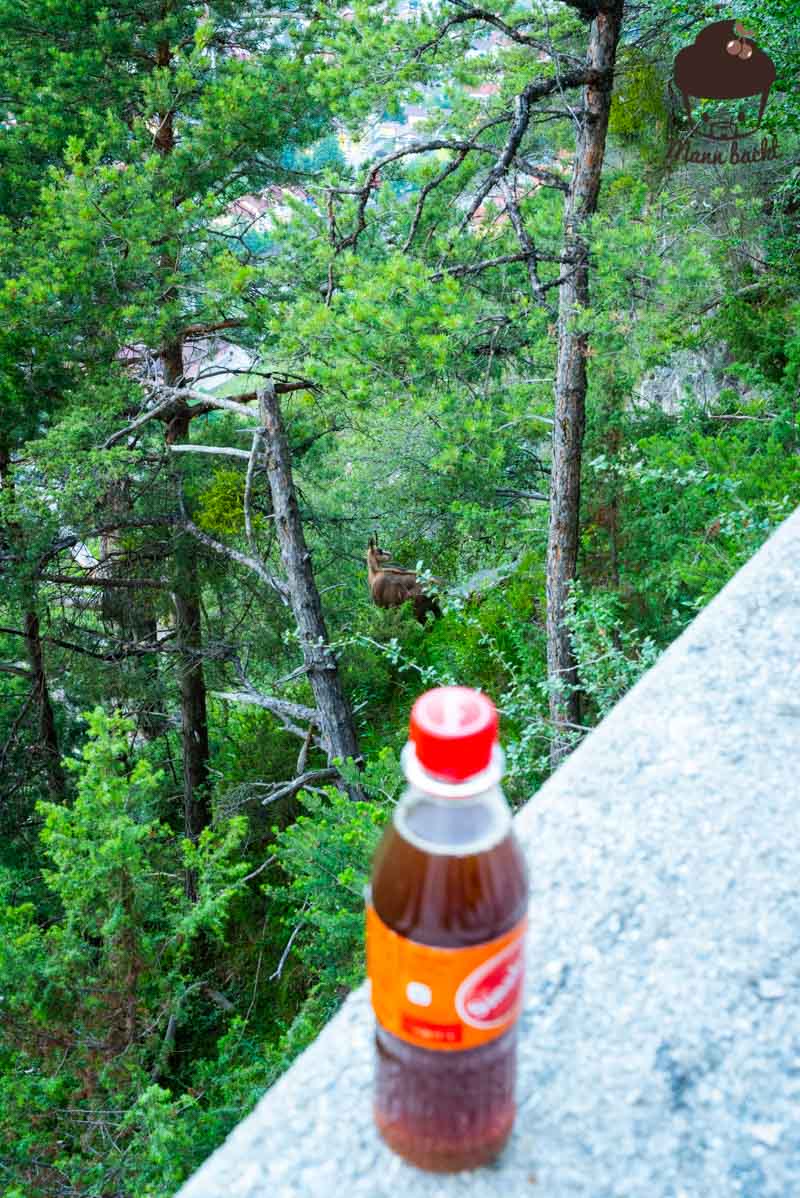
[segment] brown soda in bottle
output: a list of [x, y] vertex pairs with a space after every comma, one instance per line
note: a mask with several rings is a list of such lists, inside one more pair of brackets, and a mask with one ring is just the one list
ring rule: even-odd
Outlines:
[[497, 742], [498, 716], [486, 695], [463, 687], [441, 687], [421, 695], [412, 709], [409, 742], [401, 755], [408, 786], [377, 849], [367, 901], [367, 966], [376, 1021], [375, 1123], [384, 1141], [408, 1162], [430, 1171], [447, 1172], [478, 1167], [495, 1158], [509, 1137], [515, 1117], [517, 1022], [522, 1000], [523, 952], [528, 894], [527, 868], [512, 828], [511, 812], [499, 786], [504, 758]]

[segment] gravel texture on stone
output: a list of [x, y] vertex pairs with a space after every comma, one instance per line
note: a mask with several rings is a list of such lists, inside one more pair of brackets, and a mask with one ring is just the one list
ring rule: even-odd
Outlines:
[[371, 1119], [372, 1015], [365, 986], [356, 991], [311, 1046], [180, 1192], [181, 1198], [445, 1198], [465, 1192], [473, 1198], [780, 1198], [800, 1195], [800, 513], [793, 515], [521, 811], [515, 824], [530, 863], [531, 895], [525, 1011], [522, 1019], [517, 1123], [508, 1147], [492, 1167], [449, 1177], [423, 1174], [400, 1161], [377, 1138]]

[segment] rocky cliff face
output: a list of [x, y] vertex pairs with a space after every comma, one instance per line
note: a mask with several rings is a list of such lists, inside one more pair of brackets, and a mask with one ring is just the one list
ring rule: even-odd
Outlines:
[[732, 387], [744, 395], [744, 388], [726, 372], [730, 357], [726, 345], [719, 344], [696, 350], [682, 350], [674, 352], [668, 364], [656, 368], [644, 378], [635, 392], [632, 402], [634, 408], [660, 407], [666, 414], [675, 415], [679, 413], [686, 398], [693, 397], [705, 408], [712, 404], [724, 387]]

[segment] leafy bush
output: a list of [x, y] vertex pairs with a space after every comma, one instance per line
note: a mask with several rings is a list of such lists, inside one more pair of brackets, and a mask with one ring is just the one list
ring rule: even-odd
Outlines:
[[[197, 961], [224, 938], [232, 902], [241, 891], [248, 866], [238, 858], [246, 823], [241, 817], [204, 831], [196, 844], [179, 840], [157, 817], [163, 779], [144, 758], [134, 762], [129, 751], [133, 723], [99, 709], [87, 714], [89, 735], [80, 758], [66, 761], [76, 778], [76, 797], [70, 805], [39, 803], [45, 884], [57, 903], [58, 917], [41, 923], [33, 903], [15, 904], [10, 898], [14, 879], [8, 870], [0, 878], [0, 1032], [0, 1154], [26, 1177], [27, 1198], [44, 1198], [68, 1183], [88, 1195], [106, 1193], [111, 1179], [126, 1193], [164, 1198], [198, 1156], [199, 1145], [186, 1124], [181, 1134], [188, 1138], [179, 1154], [158, 1147], [178, 1136], [172, 1121], [187, 1105], [186, 1097], [152, 1084], [173, 1074], [172, 1058], [193, 1015], [204, 978]], [[184, 878], [189, 870], [194, 878], [198, 901], [188, 899]]]
[[290, 882], [272, 887], [270, 891], [285, 907], [285, 927], [298, 929], [296, 950], [313, 982], [321, 982], [329, 989], [354, 987], [363, 976], [362, 954], [365, 886], [368, 882], [373, 854], [403, 783], [398, 761], [392, 749], [385, 747], [357, 778], [370, 797], [368, 802], [355, 802], [332, 786], [318, 792], [301, 792], [303, 813], [285, 830], [274, 829], [276, 837], [273, 849]]
[[625, 628], [622, 600], [618, 594], [596, 590], [588, 591], [576, 581], [567, 600], [567, 620], [578, 668], [581, 689], [593, 706], [596, 720], [604, 717], [641, 675], [655, 663], [660, 651], [652, 638], [640, 635], [637, 629]]

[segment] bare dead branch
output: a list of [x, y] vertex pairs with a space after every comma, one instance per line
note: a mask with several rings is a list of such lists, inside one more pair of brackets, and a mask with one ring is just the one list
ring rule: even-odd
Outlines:
[[284, 605], [289, 605], [289, 593], [287, 585], [274, 576], [258, 558], [246, 555], [206, 534], [184, 514], [182, 527], [204, 545], [232, 561], [251, 570], [268, 586], [279, 596]]
[[227, 456], [246, 460], [251, 457], [248, 451], [228, 447], [214, 446], [209, 446], [194, 444], [185, 444], [172, 444], [168, 447], [172, 453], [194, 453]]
[[310, 666], [303, 664], [292, 671], [288, 674], [277, 680], [272, 684], [276, 687], [284, 685], [307, 672]]
[[163, 400], [154, 407], [143, 413], [132, 422], [124, 428], [113, 434], [104, 442], [101, 448], [106, 449], [110, 448], [129, 435], [152, 420], [160, 417], [174, 406], [174, 401], [171, 397]]
[[252, 553], [257, 553], [257, 548], [255, 542], [252, 525], [251, 501], [252, 495], [252, 486], [256, 463], [259, 453], [263, 450], [265, 431], [260, 425], [254, 432], [251, 449], [248, 455], [248, 463], [243, 501], [245, 529], [247, 541]]
[[569, 190], [569, 184], [567, 180], [553, 171], [522, 158], [518, 155], [514, 164], [516, 170], [530, 177], [542, 186], [553, 188], [561, 191], [566, 195]]
[[0, 750], [0, 769], [3, 769], [7, 757], [12, 745], [16, 739], [20, 728], [31, 705], [39, 693], [39, 688], [37, 682], [34, 682], [10, 728], [8, 737]]
[[251, 880], [258, 876], [277, 859], [275, 855], [273, 855], [268, 858], [259, 866], [249, 874], [245, 876], [242, 880], [243, 883]]
[[[164, 384], [154, 384], [140, 380], [139, 385], [149, 393], [161, 396], [160, 402], [140, 415], [123, 429], [119, 430], [106, 439], [101, 448], [108, 449], [154, 419], [160, 419], [167, 423], [180, 409], [190, 421], [218, 409], [229, 410], [248, 417], [251, 413], [243, 404], [256, 402], [257, 392], [253, 391], [226, 398], [211, 396], [204, 392], [192, 388], [170, 387]], [[285, 394], [305, 390], [318, 390], [317, 385], [305, 378], [275, 382], [276, 393]], [[187, 405], [186, 400], [198, 400], [193, 405]], [[186, 451], [186, 446], [180, 446], [182, 450]]]
[[252, 412], [244, 405], [255, 400], [256, 396], [255, 392], [230, 398], [226, 397], [208, 397], [201, 392], [185, 389], [175, 391], [175, 399], [193, 399], [202, 397], [202, 402], [189, 407], [190, 419], [202, 415], [206, 415], [215, 410], [221, 410], [230, 411], [245, 417], [252, 417]]
[[321, 783], [336, 781], [339, 777], [338, 771], [332, 766], [320, 769], [307, 771], [293, 779], [286, 782], [272, 784], [272, 789], [270, 794], [261, 800], [263, 805], [267, 805], [280, 799], [292, 796], [302, 789], [308, 787], [312, 787]]
[[311, 741], [312, 729], [310, 725], [308, 734], [301, 747], [298, 757], [296, 768], [296, 774], [301, 775], [305, 770], [307, 757]]
[[[304, 925], [306, 920], [301, 920], [294, 929], [284, 949], [275, 971], [270, 975], [269, 980], [276, 980], [280, 978], [287, 958], [296, 937]], [[308, 899], [303, 906], [302, 910], [305, 911], [308, 905]]]
[[496, 488], [495, 492], [498, 496], [517, 499], [525, 499], [544, 502], [548, 502], [549, 498], [547, 495], [538, 492], [532, 491], [519, 490], [511, 488]]
[[205, 337], [224, 330], [240, 328], [247, 322], [241, 318], [231, 318], [220, 321], [204, 324], [187, 325], [182, 331], [181, 336], [182, 340], [191, 340]]
[[[100, 652], [53, 636], [40, 636], [41, 641], [100, 661], [115, 662], [130, 656], [141, 656], [154, 652], [178, 652], [173, 646], [164, 644], [174, 638], [175, 632], [165, 634], [155, 642], [128, 642], [118, 641], [115, 648], [107, 652]], [[0, 627], [0, 634], [13, 635], [26, 639], [26, 634], [19, 630], [7, 627]]]
[[100, 536], [105, 533], [125, 530], [158, 527], [170, 527], [178, 522], [177, 517], [171, 514], [167, 514], [138, 519], [124, 519], [118, 518], [112, 523], [106, 523], [95, 527], [79, 535], [71, 532], [57, 538], [39, 559], [39, 569], [46, 562], [64, 550], [69, 549], [94, 537]]
[[238, 691], [218, 691], [210, 692], [219, 699], [262, 707], [278, 717], [286, 729], [304, 740], [308, 732], [308, 728], [299, 726], [296, 721], [301, 720], [314, 723], [318, 721], [318, 713], [314, 709], [266, 695], [254, 688], [249, 688]]
[[329, 188], [329, 196], [340, 195], [359, 196], [355, 229], [347, 236], [340, 239], [336, 232], [335, 214], [329, 198], [329, 233], [337, 255], [346, 248], [356, 245], [359, 237], [366, 227], [366, 209], [370, 196], [377, 186], [380, 173], [387, 165], [406, 157], [446, 149], [460, 153], [474, 151], [495, 156], [498, 147], [483, 145], [477, 140], [485, 130], [507, 120], [506, 115], [483, 123], [470, 140], [437, 139], [415, 143], [393, 152], [370, 167], [362, 186], [353, 188]]

